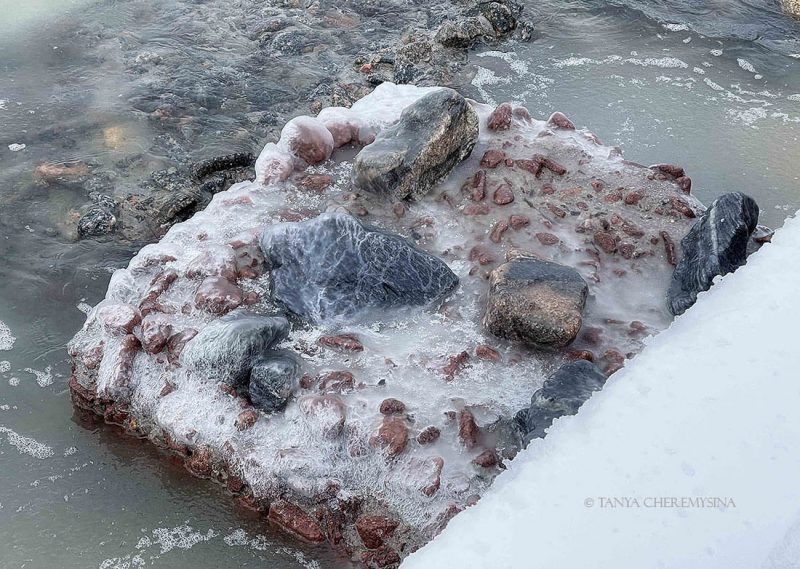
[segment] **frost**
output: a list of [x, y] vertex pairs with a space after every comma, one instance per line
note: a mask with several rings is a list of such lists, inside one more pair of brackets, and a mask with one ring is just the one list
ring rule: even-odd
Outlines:
[[29, 373], [35, 376], [37, 384], [41, 387], [47, 387], [53, 383], [52, 366], [46, 366], [45, 370], [41, 371], [30, 368], [24, 368], [23, 372], [24, 371]]
[[740, 68], [741, 68], [746, 71], [751, 73], [755, 73], [756, 71], [752, 64], [749, 61], [742, 58], [737, 58], [737, 62]]
[[16, 339], [11, 333], [10, 328], [0, 319], [0, 351], [4, 351], [11, 350], [13, 346]]
[[662, 26], [669, 31], [675, 32], [682, 31], [689, 31], [689, 26], [685, 24], [671, 23], [667, 23]]
[[7, 442], [18, 450], [21, 454], [25, 454], [38, 459], [44, 459], [52, 457], [55, 454], [52, 448], [39, 442], [32, 438], [23, 436], [4, 426], [0, 426], [0, 434], [5, 434]]
[[26, 144], [14, 143], [8, 145], [9, 150], [13, 152], [17, 152], [25, 149], [26, 148]]

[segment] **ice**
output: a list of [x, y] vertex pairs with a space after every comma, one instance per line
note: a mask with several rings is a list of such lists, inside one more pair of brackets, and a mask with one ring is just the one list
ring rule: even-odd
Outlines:
[[23, 372], [24, 371], [29, 373], [35, 376], [37, 384], [41, 387], [47, 387], [53, 383], [52, 366], [47, 366], [43, 371], [37, 370], [30, 368], [24, 368]]
[[403, 568], [559, 567], [566, 569], [591, 567], [688, 569], [797, 567], [800, 490], [796, 483], [800, 454], [795, 442], [800, 439], [800, 391], [796, 376], [800, 360], [794, 333], [800, 302], [795, 285], [800, 273], [800, 218], [793, 218], [744, 267], [722, 279], [667, 330], [651, 340], [634, 361], [609, 379], [604, 389], [593, 396], [576, 415], [556, 421], [545, 439], [537, 440], [519, 454], [477, 505], [457, 516], [437, 538], [405, 561]]
[[3, 360], [4, 361], [0, 361], [0, 373], [6, 373], [11, 370], [11, 365], [9, 361]]
[[17, 152], [25, 149], [26, 148], [26, 144], [14, 143], [8, 145], [9, 150], [13, 152]]
[[741, 58], [737, 58], [737, 62], [740, 68], [750, 73], [756, 73], [754, 66], [748, 60]]
[[16, 448], [22, 454], [28, 455], [38, 459], [44, 459], [52, 457], [55, 454], [52, 448], [29, 437], [23, 436], [8, 428], [0, 425], [0, 434], [5, 434], [7, 443]]
[[0, 319], [0, 351], [7, 351], [12, 349], [16, 338], [12, 335], [9, 327]]

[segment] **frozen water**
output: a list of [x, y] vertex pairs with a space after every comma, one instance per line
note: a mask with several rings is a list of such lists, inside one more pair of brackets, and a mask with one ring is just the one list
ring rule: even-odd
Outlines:
[[13, 346], [16, 339], [11, 333], [10, 328], [0, 319], [0, 351], [4, 351], [11, 350]]

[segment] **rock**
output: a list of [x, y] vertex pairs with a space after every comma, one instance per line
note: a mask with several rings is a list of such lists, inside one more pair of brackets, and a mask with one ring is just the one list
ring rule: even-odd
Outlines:
[[240, 288], [223, 277], [215, 276], [205, 278], [198, 289], [195, 298], [195, 307], [199, 309], [205, 310], [213, 314], [224, 314], [236, 308], [242, 304], [243, 298], [243, 294]]
[[408, 428], [404, 419], [398, 417], [386, 416], [376, 432], [369, 440], [370, 447], [386, 449], [386, 453], [389, 458], [394, 458], [405, 450], [408, 439]]
[[781, 6], [784, 12], [796, 18], [800, 18], [800, 0], [780, 0]]
[[709, 289], [715, 277], [732, 272], [746, 263], [748, 242], [758, 223], [759, 207], [753, 199], [739, 192], [725, 194], [716, 199], [680, 242], [683, 254], [674, 271], [668, 292], [668, 304], [672, 314], [679, 315], [695, 303], [698, 293]]
[[352, 216], [341, 213], [327, 213], [301, 223], [281, 224], [267, 228], [260, 242], [267, 264], [270, 268], [272, 298], [305, 320], [316, 322], [352, 318], [369, 309], [383, 309], [409, 305], [422, 305], [441, 299], [457, 286], [458, 279], [444, 262], [416, 248], [402, 237], [363, 225]]
[[356, 530], [365, 546], [369, 549], [375, 549], [383, 545], [385, 538], [391, 536], [399, 525], [397, 521], [383, 516], [370, 516], [361, 518], [355, 523]]
[[492, 169], [495, 168], [506, 159], [506, 154], [502, 150], [490, 149], [484, 153], [479, 166]]
[[467, 409], [463, 409], [458, 416], [459, 426], [458, 434], [460, 439], [467, 449], [471, 449], [477, 446], [480, 434], [480, 431], [475, 421], [473, 414]]
[[258, 412], [253, 409], [248, 409], [241, 412], [237, 417], [235, 422], [235, 426], [237, 430], [242, 431], [246, 430], [252, 427], [257, 421], [259, 417]]
[[301, 398], [299, 402], [299, 407], [301, 411], [319, 430], [327, 439], [334, 439], [341, 435], [344, 427], [346, 415], [345, 406], [341, 399], [337, 396], [333, 395], [312, 395]]
[[263, 355], [254, 361], [251, 369], [248, 389], [251, 402], [256, 407], [266, 412], [273, 412], [282, 410], [297, 387], [301, 367], [296, 358], [286, 353], [279, 353]]
[[440, 429], [432, 425], [422, 430], [417, 437], [417, 442], [422, 445], [430, 444], [438, 440], [441, 434]]
[[588, 286], [576, 270], [555, 263], [529, 258], [517, 258], [502, 265], [490, 272], [490, 288], [484, 320], [484, 324], [492, 334], [505, 339], [521, 341], [532, 346], [542, 348], [560, 348], [569, 344], [576, 336], [582, 325], [582, 313], [588, 292]]
[[369, 550], [362, 552], [361, 557], [363, 565], [368, 569], [387, 569], [398, 566], [401, 560], [400, 556], [395, 550], [388, 546], [384, 545], [373, 550]]
[[472, 462], [477, 466], [484, 468], [490, 468], [495, 466], [499, 464], [499, 459], [497, 454], [495, 450], [491, 449], [487, 449], [477, 456]]
[[475, 349], [475, 354], [478, 358], [483, 360], [496, 362], [500, 360], [501, 356], [499, 352], [495, 349], [485, 344], [480, 344]]
[[448, 21], [443, 24], [436, 33], [433, 39], [445, 47], [465, 49], [470, 47], [473, 43], [484, 35], [485, 31], [477, 18], [469, 18], [462, 20]]
[[529, 408], [522, 414], [527, 440], [544, 437], [546, 429], [550, 427], [554, 419], [566, 415], [575, 415], [583, 403], [591, 397], [592, 393], [601, 390], [606, 380], [606, 376], [595, 366], [591, 362], [584, 360], [577, 360], [563, 365], [550, 377], [545, 381], [542, 387], [533, 394]]
[[403, 402], [393, 398], [388, 398], [381, 402], [379, 409], [380, 413], [384, 415], [402, 414], [405, 413], [406, 407]]
[[78, 234], [81, 238], [103, 236], [114, 232], [117, 225], [117, 218], [112, 209], [100, 204], [93, 204], [81, 217], [78, 221], [77, 228]]
[[166, 347], [172, 333], [172, 324], [166, 321], [162, 315], [149, 315], [141, 321], [141, 336], [140, 340], [144, 351], [151, 354], [155, 354], [160, 352]]
[[320, 543], [324, 542], [326, 538], [319, 525], [310, 515], [297, 506], [284, 500], [278, 500], [271, 503], [269, 508], [268, 519], [284, 530], [297, 537], [311, 543]]
[[512, 105], [509, 103], [502, 103], [491, 113], [487, 120], [487, 127], [491, 130], [496, 131], [509, 129], [512, 123], [513, 109]]
[[455, 91], [445, 88], [426, 95], [403, 111], [397, 124], [381, 132], [373, 143], [363, 148], [354, 160], [353, 181], [357, 187], [371, 192], [388, 194], [397, 199], [418, 198], [423, 196], [452, 170], [454, 166], [469, 156], [477, 141], [478, 133], [478, 116], [464, 98]]
[[567, 116], [562, 113], [557, 111], [552, 114], [547, 121], [549, 126], [553, 126], [557, 128], [568, 130], [575, 130], [575, 125]]
[[289, 332], [289, 323], [284, 317], [272, 317], [243, 313], [225, 315], [212, 322], [187, 344], [181, 356], [183, 365], [201, 372], [207, 376], [232, 385], [245, 385], [249, 380], [250, 372], [256, 359], [265, 354], [276, 344], [286, 338]]
[[506, 205], [511, 203], [515, 200], [514, 193], [508, 185], [503, 184], [496, 189], [493, 196], [493, 200], [495, 204], [502, 205]]
[[357, 336], [353, 334], [342, 334], [340, 335], [332, 336], [328, 335], [320, 337], [318, 341], [319, 344], [326, 347], [352, 352], [359, 352], [363, 351], [364, 347]]
[[504, 3], [498, 2], [486, 2], [479, 5], [481, 13], [488, 21], [491, 25], [498, 37], [505, 35], [513, 31], [517, 26], [517, 19], [509, 6]]
[[448, 363], [442, 370], [443, 373], [446, 379], [451, 380], [465, 367], [468, 365], [469, 357], [469, 352], [463, 351], [458, 354], [452, 355], [448, 357]]
[[167, 348], [169, 352], [168, 358], [171, 364], [175, 364], [179, 362], [181, 354], [187, 343], [197, 335], [198, 331], [192, 328], [188, 328], [173, 335], [168, 339]]
[[319, 387], [320, 391], [325, 392], [341, 393], [354, 390], [355, 384], [355, 380], [353, 374], [347, 371], [333, 371], [324, 373], [319, 376]]
[[140, 324], [142, 320], [142, 316], [139, 310], [134, 306], [130, 304], [116, 304], [112, 305], [106, 305], [99, 309], [98, 314], [99, 319], [107, 331], [113, 334], [128, 334], [132, 333], [134, 328]]

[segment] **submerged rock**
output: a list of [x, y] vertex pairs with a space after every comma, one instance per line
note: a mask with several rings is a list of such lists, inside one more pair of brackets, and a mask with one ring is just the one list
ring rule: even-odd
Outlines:
[[796, 18], [800, 19], [800, 0], [780, 0], [780, 3], [784, 12]]
[[381, 132], [373, 143], [361, 150], [354, 162], [353, 179], [356, 186], [368, 191], [388, 194], [398, 199], [423, 197], [438, 181], [443, 179], [458, 163], [468, 157], [477, 141], [478, 133], [478, 117], [465, 98], [451, 89], [441, 89], [425, 96], [405, 109], [396, 125]]
[[353, 317], [369, 308], [388, 308], [411, 305], [422, 305], [442, 298], [457, 286], [458, 279], [444, 262], [415, 247], [402, 237], [363, 225], [352, 216], [340, 213], [329, 213], [301, 223], [285, 223], [268, 228], [262, 237], [261, 244], [265, 259], [271, 270], [271, 293], [273, 298], [299, 317], [314, 322]]
[[587, 284], [575, 269], [551, 262], [524, 257], [520, 257], [503, 264], [490, 273], [490, 288], [484, 322], [491, 333], [501, 338], [520, 341], [539, 348], [559, 348], [567, 345], [576, 337], [582, 324], [582, 313], [588, 292]]
[[277, 316], [265, 316], [250, 314], [235, 313], [220, 318], [212, 322], [187, 344], [181, 355], [181, 360], [184, 365], [217, 380], [236, 385], [242, 385], [246, 383], [252, 368], [257, 359], [289, 335], [289, 323], [285, 318]]
[[668, 293], [668, 302], [671, 312], [676, 315], [681, 314], [696, 302], [697, 294], [710, 288], [716, 276], [728, 274], [746, 263], [749, 239], [758, 224], [759, 208], [755, 201], [745, 194], [736, 192], [726, 194], [715, 200], [699, 220], [681, 241], [682, 257], [674, 271]]
[[286, 353], [272, 353], [259, 358], [254, 362], [250, 373], [249, 388], [250, 399], [253, 405], [265, 411], [270, 412], [278, 411], [284, 408], [296, 387], [301, 367], [297, 359]]
[[518, 417], [524, 429], [526, 440], [545, 437], [545, 429], [550, 427], [555, 419], [563, 416], [576, 414], [584, 402], [588, 400], [595, 391], [599, 391], [603, 386], [607, 377], [593, 364], [585, 360], [578, 360], [563, 365], [549, 378], [544, 383], [542, 387], [533, 394], [529, 408], [521, 412]]

